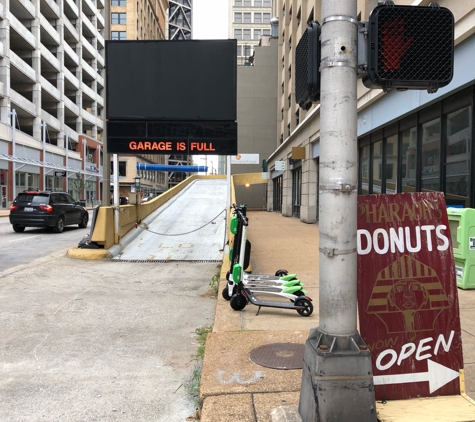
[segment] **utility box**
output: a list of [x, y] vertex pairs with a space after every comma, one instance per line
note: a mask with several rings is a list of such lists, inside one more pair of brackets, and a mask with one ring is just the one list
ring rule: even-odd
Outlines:
[[448, 208], [447, 211], [449, 221], [455, 265], [457, 286], [462, 289], [475, 289], [475, 209], [471, 208]]

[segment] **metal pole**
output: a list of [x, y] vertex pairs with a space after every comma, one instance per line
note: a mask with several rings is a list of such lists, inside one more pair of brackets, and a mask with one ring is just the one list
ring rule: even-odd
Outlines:
[[[111, 185], [110, 180], [111, 173], [110, 156], [107, 145], [107, 123], [106, 119], [107, 113], [107, 103], [106, 98], [104, 98], [103, 117], [103, 130], [101, 138], [103, 145], [103, 174], [102, 197], [102, 204], [109, 207], [110, 201], [110, 189]], [[110, 40], [110, 1], [104, 1], [104, 37], [106, 40]], [[108, 78], [104, 75], [104, 86], [103, 93], [107, 92], [107, 88], [106, 84]]]
[[[96, 179], [97, 184], [95, 189], [96, 201], [97, 201], [101, 200], [100, 183], [100, 179], [98, 176]], [[97, 149], [97, 171], [101, 170], [100, 169], [100, 160], [101, 146], [98, 146]]]
[[83, 191], [82, 196], [83, 194], [83, 198], [85, 201], [87, 197], [86, 192], [86, 152], [87, 142], [84, 138], [82, 141], [83, 145]]
[[303, 422], [316, 421], [362, 422], [377, 421], [376, 414], [370, 352], [357, 332], [357, 255], [356, 251], [357, 217], [357, 85], [357, 0], [322, 0], [321, 58], [320, 139], [319, 246], [319, 327], [313, 328], [306, 343], [305, 358], [299, 409]]
[[[16, 110], [12, 108], [11, 112], [11, 116], [12, 136], [12, 155], [14, 160], [16, 159]], [[12, 182], [13, 180], [12, 187], [12, 202], [16, 197], [16, 162], [14, 161], [12, 163]]]
[[226, 165], [227, 185], [227, 202], [226, 200], [227, 211], [229, 211], [231, 207], [231, 158], [228, 154], [228, 156], [226, 156]]
[[[65, 148], [66, 162], [66, 168], [69, 168], [69, 137], [68, 133], [65, 133], [66, 149]], [[66, 172], [66, 192], [69, 193], [69, 173], [67, 169]]]
[[45, 165], [46, 153], [46, 123], [44, 120], [41, 125], [42, 127], [43, 148], [43, 158], [42, 162], [43, 168], [43, 177], [42, 175], [43, 190], [46, 190], [46, 169]]
[[119, 201], [120, 203], [119, 196], [119, 170], [118, 154], [113, 154], [113, 168], [114, 172], [113, 176], [114, 190], [113, 194], [114, 198], [114, 220], [115, 234], [114, 232], [115, 243], [119, 243], [120, 236], [119, 227]]

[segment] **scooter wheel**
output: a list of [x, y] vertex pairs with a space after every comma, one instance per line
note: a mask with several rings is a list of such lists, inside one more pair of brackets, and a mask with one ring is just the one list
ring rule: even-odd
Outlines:
[[233, 310], [239, 311], [243, 309], [244, 309], [247, 304], [247, 300], [244, 295], [240, 294], [235, 294], [231, 297], [230, 302], [230, 304]]
[[[229, 290], [227, 286], [222, 290], [222, 296], [225, 300], [229, 301], [231, 298], [231, 296], [229, 294]], [[237, 293], [236, 292], [236, 286], [234, 286], [233, 289], [233, 294]]]
[[297, 312], [302, 316], [308, 317], [309, 316], [313, 313], [313, 305], [310, 300], [309, 300], [305, 298], [300, 298], [295, 301], [295, 306], [298, 307], [302, 306], [305, 309], [297, 309]]
[[280, 276], [284, 276], [288, 274], [288, 271], [284, 269], [280, 269], [276, 271], [275, 276], [282, 277]]

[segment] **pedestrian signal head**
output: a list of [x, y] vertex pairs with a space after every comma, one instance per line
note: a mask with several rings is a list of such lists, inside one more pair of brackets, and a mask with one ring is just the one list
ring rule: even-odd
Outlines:
[[302, 109], [308, 110], [311, 106], [313, 102], [319, 101], [320, 97], [320, 61], [321, 54], [320, 31], [320, 25], [316, 22], [311, 22], [303, 34], [296, 48], [295, 67], [295, 89], [296, 101]]
[[368, 25], [368, 41], [367, 74], [363, 79], [364, 85], [370, 88], [382, 88], [386, 91], [394, 89], [402, 90], [409, 89], [426, 89], [430, 93], [436, 92], [438, 88], [448, 85], [453, 78], [454, 56], [454, 18], [452, 12], [433, 3], [426, 7], [397, 6], [388, 1], [386, 5], [377, 6], [370, 14]]

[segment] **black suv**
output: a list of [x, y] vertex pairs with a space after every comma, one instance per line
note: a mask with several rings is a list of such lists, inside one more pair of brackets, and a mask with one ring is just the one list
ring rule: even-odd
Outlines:
[[78, 224], [80, 228], [86, 228], [88, 223], [89, 216], [87, 210], [72, 198], [68, 193], [62, 192], [53, 192], [25, 191], [20, 193], [10, 206], [10, 213], [9, 218], [15, 232], [23, 232], [26, 227], [47, 227], [52, 228], [54, 232], [61, 233], [66, 225]]

